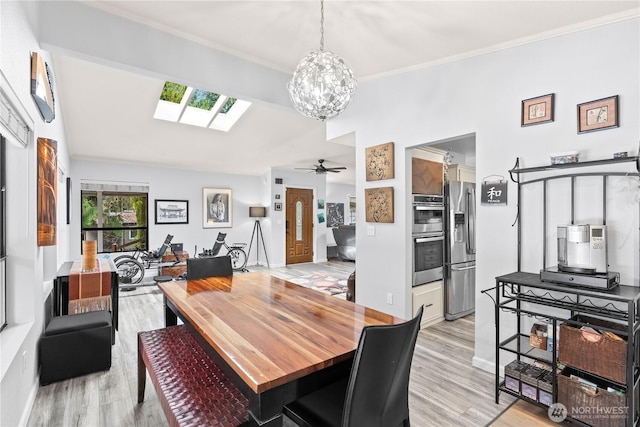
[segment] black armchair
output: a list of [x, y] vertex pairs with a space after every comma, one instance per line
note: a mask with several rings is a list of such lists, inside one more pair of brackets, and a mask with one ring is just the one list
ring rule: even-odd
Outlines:
[[349, 378], [339, 381], [300, 398], [284, 407], [284, 414], [300, 426], [327, 427], [358, 427], [363, 426], [372, 427], [409, 426], [408, 390], [410, 369], [423, 310], [422, 306], [412, 320], [396, 325], [369, 326], [363, 329]]
[[356, 257], [356, 232], [355, 225], [342, 225], [333, 229], [334, 240], [335, 240], [337, 247], [337, 257], [343, 260], [355, 261]]

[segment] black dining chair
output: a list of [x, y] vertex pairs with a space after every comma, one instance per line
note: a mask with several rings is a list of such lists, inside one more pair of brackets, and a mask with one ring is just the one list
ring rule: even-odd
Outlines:
[[187, 259], [187, 279], [199, 279], [209, 277], [223, 277], [232, 276], [233, 272], [231, 260], [230, 256], [222, 256], [218, 257], [213, 257], [191, 258]]
[[373, 326], [365, 327], [362, 332], [349, 377], [306, 395], [291, 403], [284, 406], [283, 413], [299, 426], [312, 427], [393, 427], [400, 426], [409, 427], [408, 389], [411, 364], [424, 307], [420, 307], [414, 318], [401, 324]]

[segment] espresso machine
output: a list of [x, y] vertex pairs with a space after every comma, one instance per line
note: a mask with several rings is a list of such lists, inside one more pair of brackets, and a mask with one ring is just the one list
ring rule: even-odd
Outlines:
[[558, 269], [565, 272], [586, 274], [607, 273], [608, 269], [607, 254], [606, 225], [586, 225], [565, 225], [557, 227], [558, 261]]
[[619, 274], [608, 270], [606, 225], [581, 224], [579, 225], [561, 225], [557, 227], [557, 267], [546, 268], [540, 273], [541, 280], [577, 286], [611, 289], [619, 284]]

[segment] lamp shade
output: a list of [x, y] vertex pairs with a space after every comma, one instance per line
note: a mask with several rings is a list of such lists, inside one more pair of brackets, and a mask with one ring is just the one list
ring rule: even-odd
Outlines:
[[257, 206], [259, 207], [250, 207], [249, 214], [250, 217], [265, 217], [266, 215], [266, 208], [261, 206]]

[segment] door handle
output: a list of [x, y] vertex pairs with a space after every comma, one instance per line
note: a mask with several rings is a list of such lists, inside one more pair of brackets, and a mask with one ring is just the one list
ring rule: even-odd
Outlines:
[[475, 193], [471, 190], [467, 190], [466, 198], [465, 203], [466, 201], [465, 229], [466, 235], [466, 248], [467, 254], [475, 254]]
[[454, 271], [464, 271], [474, 269], [476, 268], [475, 265], [473, 266], [464, 267], [456, 268], [452, 267], [451, 270]]

